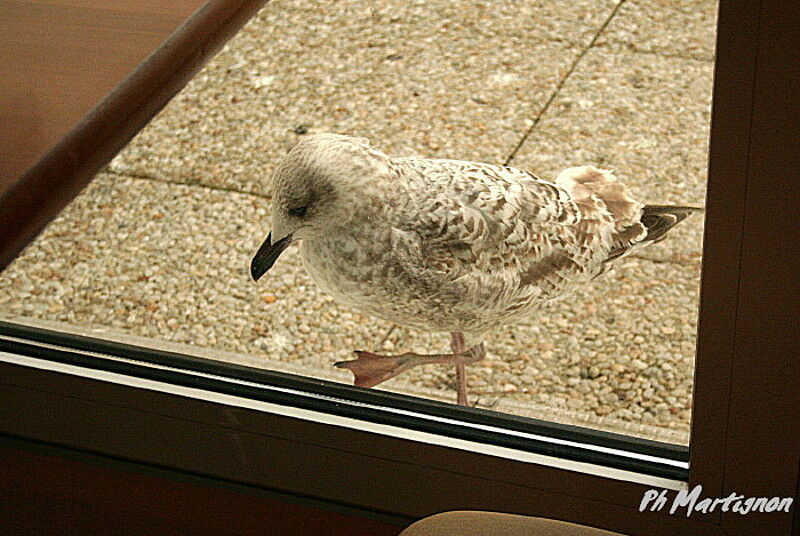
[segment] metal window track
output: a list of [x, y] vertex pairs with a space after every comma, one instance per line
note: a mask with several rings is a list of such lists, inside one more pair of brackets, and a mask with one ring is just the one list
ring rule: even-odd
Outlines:
[[332, 382], [227, 363], [175, 353], [0, 321], [0, 352], [58, 364], [75, 374], [77, 370], [110, 372], [118, 383], [157, 382], [163, 387], [176, 386], [240, 398], [240, 402], [249, 401], [268, 403], [273, 410], [278, 407], [316, 413], [304, 417], [317, 419], [326, 415], [338, 417], [337, 423], [367, 423], [395, 428], [398, 436], [413, 431], [502, 449], [506, 458], [511, 450], [575, 463], [577, 467], [594, 466], [657, 478], [644, 481], [665, 485], [661, 480], [673, 481], [675, 487], [688, 479], [689, 451], [686, 447], [584, 428], [454, 405], [400, 394], [362, 389]]

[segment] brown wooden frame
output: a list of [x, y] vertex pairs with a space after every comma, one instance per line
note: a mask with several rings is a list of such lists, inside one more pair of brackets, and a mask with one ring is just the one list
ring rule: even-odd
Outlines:
[[[19, 177], [0, 177], [0, 270], [4, 269], [92, 179], [170, 100], [267, 0], [207, 0], [160, 45], [36, 162]], [[152, 11], [182, 11], [176, 6], [154, 8], [158, 2], [139, 7], [145, 24], [159, 21]], [[114, 6], [104, 6], [102, 1], [82, 3], [89, 16], [107, 12], [115, 14]], [[64, 2], [64, 6], [40, 5], [51, 18], [61, 15], [58, 7], [70, 6], [70, 2]], [[120, 40], [131, 39], [122, 32], [108, 34], [108, 38]], [[133, 17], [137, 8], [129, 5], [123, 15]], [[8, 128], [23, 129], [31, 126], [12, 123]], [[25, 134], [12, 131], [8, 135], [26, 138]], [[132, 59], [117, 51], [122, 56], [119, 61], [127, 62]], [[51, 46], [64, 45], [57, 38]], [[55, 32], [61, 29], [55, 24], [49, 31]], [[45, 80], [37, 80], [33, 83], [46, 84]], [[48, 64], [49, 69], [57, 69], [54, 65]]]
[[306, 536], [310, 535], [393, 536], [410, 522], [405, 519], [387, 518], [352, 508], [334, 507], [302, 497], [293, 497], [239, 484], [194, 476], [149, 465], [133, 463], [42, 444], [0, 436], [0, 532], [5, 536], [22, 534], [39, 536], [74, 534], [148, 535], [255, 535]]
[[[797, 177], [800, 166], [798, 98], [800, 4], [778, 0], [742, 1], [722, 0], [720, 5], [697, 358], [689, 485], [702, 484], [705, 496], [724, 497], [733, 492], [747, 496], [797, 496], [800, 453], [798, 313], [798, 269], [800, 234]], [[643, 536], [735, 534], [788, 535], [792, 530], [792, 514], [695, 514], [691, 517], [637, 511], [646, 486], [312, 422], [4, 363], [0, 367], [0, 432], [20, 437], [319, 499], [410, 519], [452, 509], [481, 509], [556, 518]]]

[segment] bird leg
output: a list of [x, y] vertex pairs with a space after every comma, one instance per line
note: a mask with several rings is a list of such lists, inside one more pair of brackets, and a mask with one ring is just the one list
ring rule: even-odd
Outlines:
[[483, 343], [470, 349], [465, 348], [463, 335], [459, 333], [452, 333], [452, 354], [418, 354], [410, 352], [392, 356], [386, 356], [364, 351], [354, 351], [358, 359], [334, 363], [336, 367], [349, 369], [354, 375], [354, 385], [364, 387], [373, 387], [411, 368], [426, 364], [456, 364], [458, 391], [458, 403], [466, 406], [466, 381], [465, 368], [466, 364], [476, 362], [486, 357]]
[[[463, 362], [456, 361], [456, 374], [457, 396], [457, 403], [464, 406], [468, 406], [467, 393], [466, 364]], [[451, 335], [451, 347], [454, 355], [459, 355], [466, 352], [464, 337], [462, 333], [454, 331]], [[481, 345], [474, 347], [483, 350], [482, 342]], [[482, 355], [479, 359], [483, 357]]]

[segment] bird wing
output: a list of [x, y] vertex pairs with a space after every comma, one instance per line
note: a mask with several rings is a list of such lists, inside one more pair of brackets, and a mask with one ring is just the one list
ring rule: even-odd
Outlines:
[[409, 189], [421, 193], [411, 197], [414, 217], [404, 218], [411, 226], [402, 230], [407, 236], [414, 236], [416, 243], [407, 247], [409, 251], [417, 251], [416, 266], [425, 276], [446, 288], [456, 288], [458, 293], [476, 295], [489, 307], [493, 304], [506, 309], [522, 308], [534, 301], [546, 301], [564, 294], [575, 283], [593, 278], [604, 270], [604, 264], [613, 248], [643, 238], [645, 232], [639, 221], [641, 205], [632, 200], [610, 172], [589, 167], [566, 169], [553, 184], [526, 171], [505, 166], [448, 160], [408, 159], [401, 163], [403, 173], [412, 174], [425, 185]]
[[642, 221], [643, 205], [633, 199], [625, 186], [619, 183], [611, 171], [599, 169], [591, 166], [571, 167], [562, 171], [556, 179], [556, 184], [567, 190], [574, 201], [579, 206], [584, 224], [577, 230], [596, 235], [600, 231], [604, 234], [602, 244], [607, 247], [607, 241], [611, 241], [608, 251], [603, 247], [597, 247], [597, 252], [603, 252], [603, 263], [616, 258], [643, 242], [647, 236], [647, 227]]
[[575, 224], [580, 218], [579, 209], [565, 189], [523, 170], [497, 165], [452, 160], [400, 159], [403, 175], [413, 175], [415, 184], [409, 189], [410, 208], [415, 216], [404, 220], [414, 222], [412, 230], [420, 234], [427, 246], [450, 247], [460, 250], [468, 245], [475, 250], [490, 249], [502, 245], [513, 247], [515, 243], [513, 235], [538, 224], [553, 223], [563, 225]]
[[574, 255], [566, 246], [581, 218], [580, 209], [565, 189], [522, 170], [488, 164], [446, 160], [407, 159], [397, 163], [403, 176], [410, 179], [408, 211], [399, 219], [395, 246], [402, 249], [404, 258], [416, 278], [429, 281], [430, 288], [451, 289], [454, 294], [478, 295], [482, 300], [499, 304], [518, 301], [519, 296], [541, 295], [545, 287], [549, 288], [567, 272], [575, 270]]

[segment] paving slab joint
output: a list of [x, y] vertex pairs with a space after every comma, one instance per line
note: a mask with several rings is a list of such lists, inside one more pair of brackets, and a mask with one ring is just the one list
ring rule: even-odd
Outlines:
[[620, 0], [615, 6], [612, 11], [597, 31], [587, 46], [582, 49], [575, 59], [567, 72], [558, 83], [555, 89], [545, 104], [534, 119], [531, 125], [522, 136], [520, 140], [505, 160], [503, 165], [510, 165], [516, 155], [521, 148], [536, 128], [545, 114], [560, 92], [566, 82], [575, 70], [582, 59], [595, 45], [597, 41], [602, 34], [627, 0]]

